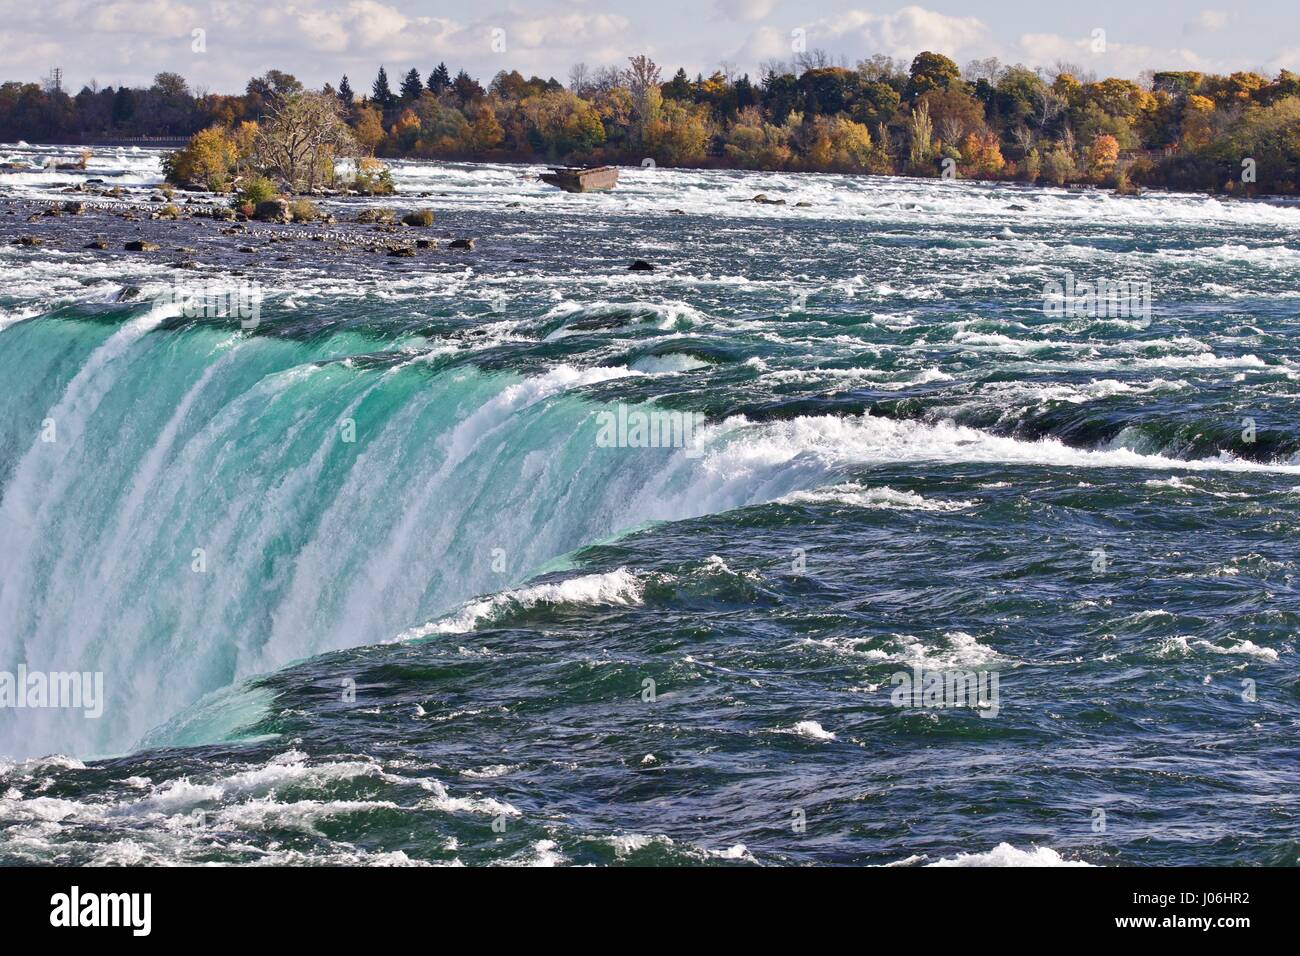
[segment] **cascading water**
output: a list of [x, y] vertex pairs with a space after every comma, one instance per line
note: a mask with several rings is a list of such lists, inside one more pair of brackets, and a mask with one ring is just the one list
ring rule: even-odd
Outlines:
[[[159, 306], [116, 322], [31, 321], [6, 331], [5, 377], [33, 395], [23, 361], [38, 346], [79, 364], [41, 420], [53, 426], [32, 439], [6, 478], [0, 509], [0, 652], [35, 669], [104, 673], [106, 699], [101, 719], [62, 709], [0, 712], [0, 751], [20, 756], [66, 751], [80, 756], [121, 752], [203, 695], [320, 652], [386, 641], [470, 598], [521, 582], [561, 554], [648, 521], [680, 519], [770, 500], [827, 482], [847, 463], [960, 460], [1060, 465], [1300, 472], [1300, 467], [1221, 461], [1182, 462], [1125, 451], [1083, 451], [1052, 442], [1027, 443], [967, 429], [885, 419], [824, 417], [749, 426], [735, 419], [713, 427], [701, 458], [677, 449], [644, 449], [632, 460], [597, 444], [596, 406], [580, 395], [584, 387], [638, 374], [622, 367], [557, 368], [529, 377], [439, 365], [425, 353], [360, 364], [355, 333], [338, 333], [305, 343], [200, 326], [158, 329], [169, 313]], [[8, 441], [21, 445], [17, 418]]]
[[107, 699], [102, 719], [57, 710], [0, 712], [0, 751], [15, 755], [120, 753], [186, 705], [235, 681], [322, 651], [384, 641], [474, 595], [508, 586], [573, 548], [647, 520], [669, 519], [765, 500], [826, 472], [822, 466], [755, 478], [752, 461], [736, 475], [702, 469], [679, 449], [647, 449], [640, 468], [596, 445], [595, 407], [573, 391], [631, 373], [622, 368], [561, 366], [535, 377], [431, 367], [423, 355], [366, 367], [337, 357], [357, 350], [347, 333], [306, 344], [202, 327], [156, 330], [168, 314], [156, 308], [115, 325], [79, 323], [32, 321], [10, 329], [0, 358], [9, 380], [26, 384], [23, 362], [30, 339], [77, 338], [80, 367], [49, 405], [54, 438], [34, 437], [5, 481], [0, 513], [0, 631], [4, 656], [43, 670], [104, 672]]

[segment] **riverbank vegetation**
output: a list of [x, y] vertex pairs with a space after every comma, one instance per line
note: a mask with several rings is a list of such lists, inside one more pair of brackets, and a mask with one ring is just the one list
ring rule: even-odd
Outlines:
[[294, 193], [346, 188], [377, 193], [392, 190], [379, 158], [644, 164], [914, 175], [1106, 186], [1126, 191], [1142, 186], [1245, 194], [1295, 194], [1300, 186], [1300, 76], [1285, 70], [1271, 78], [1247, 71], [1224, 76], [1185, 71], [1148, 72], [1137, 80], [1096, 78], [1064, 63], [1049, 71], [983, 59], [961, 67], [941, 53], [922, 52], [908, 64], [876, 55], [851, 67], [814, 52], [791, 64], [769, 63], [757, 79], [723, 70], [690, 78], [683, 69], [668, 77], [646, 56], [631, 57], [623, 67], [573, 67], [566, 83], [502, 70], [486, 85], [441, 63], [425, 77], [412, 67], [395, 85], [382, 67], [364, 95], [355, 93], [349, 78], [310, 92], [293, 76], [276, 70], [249, 81], [243, 95], [194, 95], [176, 74], [160, 74], [148, 90], [86, 88], [72, 96], [31, 84], [0, 84], [0, 140], [82, 141], [111, 136], [193, 135], [189, 145], [168, 160], [168, 175], [176, 184], [222, 190], [251, 175], [267, 176]]

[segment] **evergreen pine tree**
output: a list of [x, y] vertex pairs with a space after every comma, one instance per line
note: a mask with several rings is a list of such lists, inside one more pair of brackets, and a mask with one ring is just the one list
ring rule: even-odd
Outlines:
[[417, 69], [411, 68], [405, 76], [401, 85], [400, 90], [401, 99], [410, 102], [418, 99], [423, 90], [423, 84], [419, 73]]
[[372, 101], [383, 110], [387, 111], [394, 105], [396, 98], [391, 90], [385, 68], [381, 66], [372, 87]]
[[429, 75], [427, 83], [428, 89], [436, 95], [440, 95], [451, 87], [451, 77], [445, 63], [440, 63]]

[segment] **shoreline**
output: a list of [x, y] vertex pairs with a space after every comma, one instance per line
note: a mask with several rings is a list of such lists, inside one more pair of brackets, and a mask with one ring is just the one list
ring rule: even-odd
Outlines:
[[[168, 200], [161, 202], [97, 202], [73, 192], [66, 201], [0, 195], [0, 245], [71, 254], [132, 258], [175, 268], [241, 273], [249, 267], [302, 266], [323, 255], [341, 259], [378, 257], [391, 264], [414, 259], [463, 266], [465, 254], [474, 250], [473, 238], [448, 229], [446, 222], [429, 227], [367, 223], [340, 219], [282, 223], [214, 218], [210, 211], [221, 203]], [[284, 255], [276, 246], [310, 242], [311, 248], [296, 255]], [[170, 204], [181, 210], [179, 217], [157, 217], [159, 210]], [[145, 243], [145, 248], [128, 248], [133, 243]], [[68, 211], [68, 204], [80, 206], [79, 211]], [[452, 243], [470, 241], [468, 248]]]

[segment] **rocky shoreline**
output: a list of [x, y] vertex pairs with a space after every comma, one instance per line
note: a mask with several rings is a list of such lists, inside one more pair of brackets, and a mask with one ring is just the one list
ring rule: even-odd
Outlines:
[[0, 195], [0, 244], [103, 256], [153, 260], [176, 268], [233, 270], [249, 266], [301, 265], [306, 260], [348, 258], [419, 259], [463, 265], [464, 257], [476, 248], [475, 238], [438, 226], [436, 214], [402, 217], [381, 207], [336, 201], [329, 211], [314, 221], [264, 221], [231, 215], [229, 207], [192, 197], [182, 202], [157, 193], [144, 201], [124, 201], [115, 197], [77, 194], [65, 200], [31, 199]]

